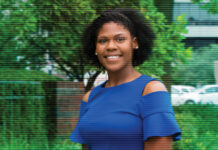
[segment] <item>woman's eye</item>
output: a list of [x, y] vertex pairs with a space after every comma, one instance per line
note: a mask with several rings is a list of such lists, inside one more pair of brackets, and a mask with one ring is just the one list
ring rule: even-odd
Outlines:
[[124, 37], [120, 37], [116, 39], [116, 41], [121, 42], [125, 40], [125, 38]]
[[100, 39], [99, 38], [98, 43], [104, 43], [108, 40], [106, 39]]

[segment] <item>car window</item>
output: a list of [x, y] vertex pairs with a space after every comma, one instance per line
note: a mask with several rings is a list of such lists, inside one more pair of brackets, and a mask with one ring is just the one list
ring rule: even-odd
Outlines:
[[180, 94], [180, 91], [172, 87], [171, 89], [171, 93], [174, 94]]
[[216, 92], [216, 87], [213, 87], [206, 89], [206, 93], [212, 93]]
[[218, 92], [218, 87], [215, 87], [215, 92]]
[[194, 92], [195, 90], [195, 88], [191, 88], [190, 91], [190, 92]]
[[190, 91], [186, 90], [188, 89], [182, 88], [182, 90], [184, 93], [188, 93]]

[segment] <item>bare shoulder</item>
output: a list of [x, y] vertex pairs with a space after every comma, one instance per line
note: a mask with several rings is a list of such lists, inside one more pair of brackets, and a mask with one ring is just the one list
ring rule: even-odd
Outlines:
[[159, 81], [155, 80], [153, 81], [151, 81], [145, 86], [142, 96], [146, 95], [153, 92], [160, 91], [167, 91], [167, 89], [163, 83]]
[[82, 99], [84, 102], [88, 102], [88, 99], [91, 92], [91, 90], [86, 93], [85, 94], [82, 98]]

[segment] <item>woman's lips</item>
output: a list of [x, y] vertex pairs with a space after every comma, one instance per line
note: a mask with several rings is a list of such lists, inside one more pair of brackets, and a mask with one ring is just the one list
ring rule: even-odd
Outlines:
[[122, 56], [118, 55], [112, 55], [110, 56], [105, 56], [106, 60], [113, 61], [117, 60]]

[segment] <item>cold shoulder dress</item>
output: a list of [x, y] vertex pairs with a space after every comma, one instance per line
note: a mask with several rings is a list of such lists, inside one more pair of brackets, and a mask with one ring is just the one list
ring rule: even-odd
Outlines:
[[89, 147], [89, 150], [144, 150], [144, 141], [153, 136], [173, 136], [174, 141], [180, 139], [181, 132], [174, 117], [174, 113], [171, 105], [169, 92], [165, 91], [161, 91], [150, 93], [144, 96], [142, 96], [143, 91], [147, 83], [152, 80], [157, 80], [146, 75], [142, 75], [135, 80], [112, 87], [104, 87], [105, 82], [94, 88], [91, 92], [87, 103], [81, 100], [79, 121], [69, 139], [73, 142], [85, 144]]

